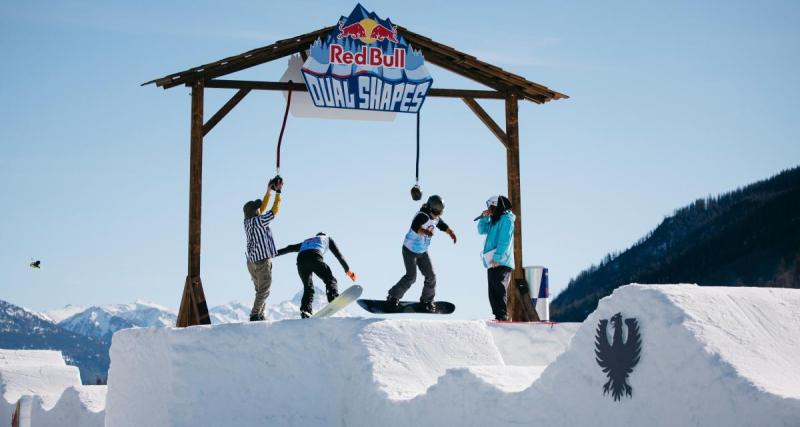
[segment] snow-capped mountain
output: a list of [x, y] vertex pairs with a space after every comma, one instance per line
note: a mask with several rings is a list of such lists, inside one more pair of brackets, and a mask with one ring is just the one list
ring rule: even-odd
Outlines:
[[45, 319], [39, 314], [0, 300], [0, 348], [8, 349], [33, 350], [61, 350], [67, 363], [80, 367], [81, 377], [84, 383], [94, 383], [97, 378], [105, 379], [109, 365], [108, 343], [100, 339], [69, 331]]
[[[138, 301], [131, 304], [115, 304], [99, 306], [89, 306], [69, 305], [63, 308], [33, 314], [52, 322], [69, 331], [109, 342], [113, 333], [121, 329], [133, 327], [175, 326], [177, 317], [176, 310], [148, 302]], [[213, 324], [217, 324], [249, 321], [251, 304], [233, 301], [228, 303], [210, 308], [209, 313]], [[302, 292], [298, 292], [292, 299], [275, 304], [267, 304], [265, 311], [265, 318], [272, 321], [299, 317], [299, 309]], [[326, 305], [325, 292], [317, 287], [313, 306], [316, 312]], [[343, 317], [350, 316], [345, 310], [336, 315]]]
[[82, 306], [69, 304], [63, 308], [57, 309], [49, 310], [37, 313], [43, 318], [57, 324], [58, 323], [66, 319], [87, 309], [87, 306]]
[[[249, 320], [252, 305], [236, 301], [230, 303], [214, 307], [209, 310], [212, 324], [230, 323], [250, 321]], [[265, 308], [265, 319], [272, 321], [299, 317], [302, 291], [296, 294], [291, 300], [284, 301], [277, 304], [267, 304]], [[315, 312], [318, 311], [327, 304], [325, 296], [325, 291], [319, 288], [315, 288], [315, 296], [312, 306]], [[350, 315], [345, 309], [335, 315], [335, 317], [349, 317]]]
[[151, 303], [138, 301], [131, 304], [116, 304], [101, 306], [93, 306], [79, 310], [80, 306], [68, 306], [62, 309], [48, 311], [43, 314], [52, 319], [60, 318], [73, 311], [73, 314], [57, 322], [57, 324], [67, 330], [84, 335], [109, 341], [113, 333], [121, 329], [133, 327], [172, 326], [176, 323], [177, 314], [174, 310]]

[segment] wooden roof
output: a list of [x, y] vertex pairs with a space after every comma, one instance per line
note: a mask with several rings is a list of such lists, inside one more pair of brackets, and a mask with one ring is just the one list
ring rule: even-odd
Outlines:
[[[522, 98], [541, 104], [551, 100], [566, 99], [568, 96], [482, 61], [473, 56], [469, 55], [398, 26], [398, 30], [412, 47], [422, 52], [426, 61], [473, 80], [501, 92], [514, 93]], [[246, 69], [260, 64], [305, 51], [313, 41], [328, 34], [335, 27], [331, 26], [309, 33], [288, 39], [278, 41], [273, 44], [165, 76], [148, 82], [142, 85], [154, 83], [159, 87], [166, 89], [180, 85], [190, 84], [198, 80], [208, 80]]]

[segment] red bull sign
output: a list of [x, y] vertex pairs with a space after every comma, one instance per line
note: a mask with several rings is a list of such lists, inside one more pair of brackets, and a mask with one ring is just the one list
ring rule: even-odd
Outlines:
[[309, 48], [309, 55], [302, 68], [302, 74], [313, 102], [317, 107], [417, 113], [421, 107], [432, 83], [432, 79], [425, 65], [421, 52], [413, 50], [389, 19], [382, 20], [373, 12], [369, 12], [359, 4], [348, 17], [342, 16], [333, 30], [326, 36], [315, 41]]

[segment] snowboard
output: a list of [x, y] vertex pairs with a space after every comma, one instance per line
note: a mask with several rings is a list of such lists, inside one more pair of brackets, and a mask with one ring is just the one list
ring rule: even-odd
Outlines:
[[430, 313], [424, 310], [424, 306], [421, 302], [404, 301], [400, 301], [398, 311], [389, 313], [385, 309], [385, 300], [377, 300], [359, 299], [357, 302], [363, 309], [371, 313], [378, 314], [414, 313], [433, 314], [449, 314], [453, 313], [455, 309], [455, 305], [449, 302], [443, 301], [435, 301], [436, 309], [435, 313]]
[[343, 292], [336, 298], [317, 312], [312, 315], [313, 318], [322, 318], [329, 317], [353, 302], [356, 301], [364, 289], [359, 285], [353, 285]]

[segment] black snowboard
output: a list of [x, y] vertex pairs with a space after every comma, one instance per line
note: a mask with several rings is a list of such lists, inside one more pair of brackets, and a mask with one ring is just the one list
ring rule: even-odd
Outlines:
[[424, 309], [424, 305], [420, 302], [404, 301], [400, 301], [398, 311], [389, 313], [385, 309], [385, 300], [378, 300], [358, 299], [357, 304], [370, 313], [381, 314], [410, 313], [437, 314], [449, 314], [453, 313], [455, 309], [455, 305], [449, 302], [443, 301], [435, 301], [436, 310], [435, 313], [430, 313]]

